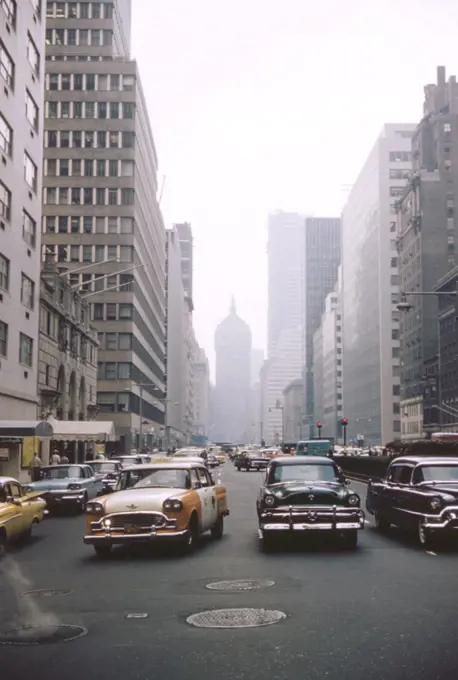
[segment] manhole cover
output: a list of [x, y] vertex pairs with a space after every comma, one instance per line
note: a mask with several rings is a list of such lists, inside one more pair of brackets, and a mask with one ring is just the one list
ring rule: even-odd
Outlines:
[[233, 628], [238, 628], [257, 627], [275, 624], [286, 618], [286, 614], [280, 611], [272, 610], [245, 608], [239, 609], [225, 609], [200, 612], [187, 617], [186, 622], [191, 625], [202, 628], [218, 628], [222, 629]]
[[88, 630], [80, 626], [62, 625], [36, 626], [24, 626], [0, 633], [0, 645], [41, 645], [72, 641], [87, 634]]
[[61, 596], [70, 594], [73, 591], [70, 589], [36, 589], [38, 590], [33, 590], [23, 593], [22, 597], [27, 597], [42, 598], [54, 596]]
[[205, 586], [208, 589], [213, 590], [235, 592], [258, 589], [275, 585], [275, 582], [271, 580], [229, 580], [227, 581], [223, 581], [210, 583]]

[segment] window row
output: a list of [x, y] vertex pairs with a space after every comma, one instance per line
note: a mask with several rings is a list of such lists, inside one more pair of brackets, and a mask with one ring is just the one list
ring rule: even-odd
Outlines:
[[135, 201], [135, 190], [131, 188], [116, 189], [110, 188], [86, 188], [48, 187], [44, 189], [44, 203], [48, 205], [105, 205], [118, 206], [133, 205]]
[[45, 146], [49, 148], [133, 148], [135, 141], [135, 133], [132, 131], [108, 131], [104, 130], [100, 131], [58, 131], [48, 130], [45, 134]]
[[132, 304], [124, 303], [92, 303], [92, 321], [101, 321], [108, 320], [112, 321], [119, 320], [133, 320], [134, 307]]
[[16, 0], [0, 0], [0, 8], [4, 13], [6, 17], [7, 22], [13, 26], [13, 29], [16, 25], [17, 11], [17, 5]]
[[86, 90], [87, 91], [133, 91], [135, 84], [135, 76], [126, 74], [84, 74], [48, 73], [46, 76], [45, 89], [52, 91]]
[[111, 46], [113, 43], [113, 30], [90, 29], [73, 29], [75, 28], [59, 29], [46, 29], [46, 46], [58, 45], [75, 46]]
[[[67, 257], [64, 261], [77, 262], [102, 262], [108, 259], [128, 263], [133, 262], [134, 250], [132, 246], [104, 245], [82, 245], [68, 245], [66, 246], [58, 246], [59, 249], [65, 249]], [[59, 262], [63, 260], [59, 256]]]
[[97, 376], [98, 380], [128, 380], [132, 378], [132, 363], [124, 362], [98, 362], [98, 374]]
[[105, 351], [132, 350], [132, 333], [98, 333], [99, 349]]
[[78, 216], [48, 216], [44, 218], [44, 231], [47, 233], [71, 233], [75, 234], [79, 233], [116, 234], [126, 234], [133, 233], [134, 229], [134, 220], [130, 217], [98, 217], [86, 216], [82, 217]]
[[[15, 64], [11, 56], [2, 41], [0, 39], [0, 76], [11, 90], [14, 90], [15, 80]], [[30, 34], [31, 33], [27, 33], [26, 53], [27, 59], [32, 69], [33, 74], [37, 77], [39, 77], [40, 71], [40, 54], [37, 47]]]
[[131, 406], [131, 399], [132, 401], [135, 395], [127, 392], [123, 393], [121, 392], [117, 393], [107, 392], [97, 392], [97, 405], [102, 413], [127, 412], [135, 410]]
[[412, 158], [412, 153], [409, 151], [393, 151], [389, 152], [389, 161], [392, 162], [411, 162]]
[[406, 169], [402, 169], [392, 168], [389, 171], [389, 178], [392, 179], [407, 179], [409, 178], [411, 173], [411, 169], [410, 168]]
[[76, 288], [79, 292], [99, 292], [110, 289], [111, 290], [118, 289], [123, 292], [133, 292], [134, 279], [132, 275], [128, 274], [111, 275], [107, 276], [99, 274], [69, 274], [69, 283]]
[[47, 101], [45, 107], [45, 117], [50, 118], [92, 119], [133, 119], [135, 107], [134, 103], [130, 102], [114, 102], [76, 101], [72, 102], [68, 101]]
[[117, 160], [95, 159], [91, 158], [86, 160], [76, 159], [47, 159], [45, 162], [45, 176], [50, 177], [58, 176], [61, 177], [75, 176], [80, 177], [134, 177], [134, 162], [131, 160]]
[[113, 2], [47, 2], [46, 15], [49, 18], [55, 18], [62, 19], [66, 18], [109, 19], [113, 18], [113, 11], [114, 7]]
[[[23, 210], [22, 213], [22, 233], [23, 239], [29, 247], [35, 248], [36, 243], [37, 227], [35, 220], [31, 217], [27, 211]], [[3, 219], [7, 221], [11, 221], [11, 217], [12, 195], [10, 190], [0, 180], [0, 220]], [[33, 183], [33, 171], [30, 178]]]
[[[28, 367], [32, 367], [33, 363], [33, 354], [34, 342], [32, 338], [21, 332], [19, 334], [19, 355], [18, 359], [20, 363]], [[7, 358], [8, 354], [9, 328], [8, 325], [0, 319], [0, 356]]]
[[[33, 310], [35, 305], [35, 284], [28, 276], [21, 272], [21, 303], [30, 310]], [[11, 265], [10, 260], [0, 253], [0, 290], [7, 292], [10, 292], [11, 282]]]

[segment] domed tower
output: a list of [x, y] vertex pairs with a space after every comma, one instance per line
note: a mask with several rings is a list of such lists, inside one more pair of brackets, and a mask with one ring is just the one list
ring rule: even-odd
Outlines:
[[215, 441], [224, 441], [242, 444], [248, 442], [251, 428], [250, 417], [250, 393], [252, 338], [251, 331], [247, 323], [237, 315], [235, 302], [232, 298], [229, 314], [217, 327], [215, 334], [216, 371], [215, 394]]

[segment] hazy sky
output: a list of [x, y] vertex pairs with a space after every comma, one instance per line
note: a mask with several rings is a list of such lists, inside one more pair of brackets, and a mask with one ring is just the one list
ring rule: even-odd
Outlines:
[[421, 116], [424, 84], [435, 81], [437, 64], [445, 65], [449, 73], [458, 73], [458, 4], [457, 0], [298, 0], [133, 0], [133, 55], [139, 62], [162, 172], [167, 176], [162, 205], [167, 226], [176, 221], [191, 221], [195, 238], [195, 324], [197, 336], [212, 361], [214, 328], [227, 313], [231, 295], [235, 295], [239, 314], [251, 325], [255, 347], [265, 346], [267, 297], [266, 284], [266, 227], [268, 212], [277, 208], [321, 215], [339, 215], [346, 197], [346, 186], [352, 184], [384, 122], [417, 122]]

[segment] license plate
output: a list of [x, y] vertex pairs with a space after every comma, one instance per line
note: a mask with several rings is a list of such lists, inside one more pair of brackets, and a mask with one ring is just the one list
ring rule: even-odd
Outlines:
[[138, 532], [138, 528], [136, 525], [132, 524], [125, 524], [124, 527], [126, 533], [133, 534]]

